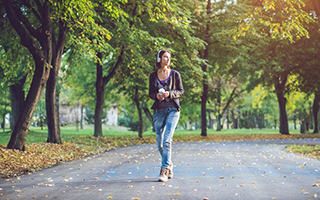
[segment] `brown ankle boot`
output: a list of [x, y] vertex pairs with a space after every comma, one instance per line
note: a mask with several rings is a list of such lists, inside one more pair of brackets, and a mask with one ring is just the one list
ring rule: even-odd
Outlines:
[[168, 181], [168, 179], [169, 169], [163, 168], [161, 168], [161, 169], [158, 181], [160, 182], [164, 182]]
[[171, 161], [170, 163], [168, 176], [168, 180], [169, 179], [173, 178], [173, 164]]

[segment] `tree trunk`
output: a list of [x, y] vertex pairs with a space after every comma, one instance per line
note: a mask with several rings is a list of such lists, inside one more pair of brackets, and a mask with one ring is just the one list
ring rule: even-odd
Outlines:
[[216, 121], [217, 129], [215, 130], [220, 131], [222, 130], [221, 122], [221, 119], [222, 115], [218, 114], [218, 116], [216, 116]]
[[144, 112], [146, 115], [148, 119], [151, 123], [153, 128], [153, 132], [155, 132], [155, 129], [153, 121], [153, 117], [151, 113], [147, 107], [147, 105], [144, 101], [142, 104], [142, 108], [144, 111]]
[[212, 119], [211, 114], [212, 113], [208, 112], [209, 120], [209, 129], [213, 129], [214, 120]]
[[138, 134], [139, 138], [142, 138], [143, 134], [143, 125], [142, 110], [140, 106], [139, 100], [138, 98], [138, 94], [139, 88], [136, 84], [135, 88], [134, 101], [136, 105], [138, 111], [139, 117], [139, 128], [138, 132], [139, 130]]
[[94, 120], [95, 118], [94, 131], [94, 137], [103, 136], [102, 129], [102, 119], [103, 113], [104, 99], [105, 85], [103, 81], [103, 69], [101, 64], [102, 62], [102, 53], [98, 52], [97, 57], [101, 60], [96, 63], [97, 70], [96, 85], [96, 100], [95, 115]]
[[10, 140], [6, 148], [12, 149], [25, 150], [25, 143], [28, 131], [33, 114], [37, 104], [43, 91], [50, 72], [50, 70], [47, 65], [44, 61], [40, 61], [36, 64], [35, 71], [29, 92], [21, 112], [13, 130]]
[[313, 110], [314, 124], [314, 129], [313, 133], [317, 133], [319, 132], [318, 129], [318, 115], [319, 109], [320, 95], [316, 94], [315, 94], [312, 110]]
[[49, 78], [47, 83], [46, 90], [46, 106], [48, 125], [48, 135], [47, 142], [61, 144], [62, 142], [60, 131], [59, 109], [58, 108], [57, 97], [59, 97], [57, 90], [57, 85], [58, 75], [61, 63], [62, 55], [64, 51], [64, 48], [67, 31], [67, 27], [64, 23], [60, 21], [59, 26], [59, 31], [58, 40], [56, 41], [55, 35], [53, 30], [52, 45], [52, 55], [53, 53], [52, 62], [52, 66]]
[[83, 114], [84, 107], [85, 106], [81, 105], [81, 110], [80, 108], [81, 113], [80, 114], [81, 118], [80, 119], [80, 128], [83, 129], [83, 117], [84, 119]]
[[227, 129], [229, 129], [229, 121], [230, 123], [229, 118], [229, 111], [227, 111], [226, 119], [227, 123]]
[[287, 79], [288, 74], [285, 73], [281, 75], [281, 78], [275, 76], [274, 79], [274, 83], [275, 91], [277, 96], [279, 107], [280, 132], [282, 134], [289, 134], [288, 124], [288, 120], [286, 110], [286, 103], [287, 101], [285, 97], [284, 96], [284, 92], [285, 86]]
[[26, 77], [23, 77], [19, 82], [15, 84], [10, 86], [11, 100], [11, 114], [10, 127], [12, 131], [14, 127], [22, 110], [25, 98], [25, 93], [23, 89], [25, 83]]
[[3, 130], [4, 133], [5, 131], [5, 114], [3, 114], [2, 118], [3, 116], [3, 121], [1, 123], [1, 127]]
[[300, 129], [300, 133], [303, 134], [306, 132], [306, 124], [304, 120], [301, 121]]
[[108, 75], [103, 77], [103, 69], [101, 64], [102, 62], [102, 53], [98, 53], [97, 56], [100, 60], [97, 64], [96, 91], [96, 103], [95, 114], [94, 121], [95, 119], [94, 131], [94, 135], [95, 137], [102, 136], [102, 117], [104, 101], [104, 96], [105, 88], [106, 84], [110, 81], [113, 76], [115, 75], [116, 71], [122, 62], [123, 58], [122, 57], [125, 50], [125, 45], [123, 45], [121, 49], [120, 54], [118, 57], [117, 61], [114, 66], [110, 71]]
[[48, 133], [47, 142], [50, 143], [55, 143], [60, 144], [62, 143], [60, 131], [59, 119], [59, 115], [57, 103], [57, 93], [56, 86], [59, 67], [55, 66], [54, 65], [51, 69], [50, 75], [46, 86], [46, 109], [47, 117]]
[[236, 129], [237, 125], [234, 113], [234, 110], [232, 110], [230, 111], [232, 123], [231, 129]]
[[[207, 136], [207, 127], [206, 110], [206, 106], [208, 95], [208, 82], [207, 71], [208, 67], [209, 66], [205, 65], [202, 67], [203, 73], [204, 71], [203, 82], [203, 93], [201, 97], [201, 136]], [[210, 19], [209, 19], [211, 15], [211, 0], [208, 0], [207, 3], [207, 9], [206, 7], [207, 12], [208, 20], [206, 24], [206, 31], [205, 35], [206, 47], [204, 51], [204, 59], [208, 59], [209, 55], [210, 39], [211, 35], [210, 34]]]
[[242, 128], [241, 117], [241, 113], [242, 112], [238, 111], [237, 125], [237, 128], [240, 129]]
[[[31, 120], [37, 104], [43, 91], [49, 76], [50, 71], [50, 67], [52, 59], [52, 36], [53, 30], [52, 26], [50, 22], [50, 11], [48, 2], [42, 5], [42, 13], [41, 11], [42, 22], [41, 20], [42, 25], [38, 32], [35, 31], [32, 26], [25, 27], [23, 24], [28, 24], [27, 19], [22, 20], [23, 13], [18, 9], [14, 8], [11, 1], [3, 1], [6, 12], [11, 24], [16, 31], [20, 38], [23, 46], [27, 47], [29, 51], [33, 57], [35, 64], [35, 69], [32, 82], [25, 102], [21, 112], [17, 120], [12, 132], [10, 140], [6, 148], [12, 149], [25, 150], [25, 145], [26, 139]], [[41, 44], [40, 48], [38, 44], [33, 40], [37, 40]], [[32, 32], [33, 34], [29, 33]]]

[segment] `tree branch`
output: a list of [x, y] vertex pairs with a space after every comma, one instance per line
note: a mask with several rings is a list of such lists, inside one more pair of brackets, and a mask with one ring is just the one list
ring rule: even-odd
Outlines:
[[43, 55], [43, 51], [42, 53], [39, 53], [40, 49], [35, 43], [32, 38], [30, 34], [20, 22], [21, 22], [17, 16], [15, 12], [11, 1], [4, 1], [4, 3], [5, 9], [8, 15], [9, 20], [13, 28], [15, 29], [21, 40], [21, 44], [28, 48], [28, 49], [35, 59], [44, 59], [39, 56], [40, 55], [44, 56]]
[[[28, 1], [24, 0], [23, 1], [25, 6], [29, 8], [36, 17], [38, 20], [39, 21], [41, 21], [41, 17], [37, 12], [30, 4]], [[40, 4], [39, 1], [35, 1], [38, 3], [39, 3], [39, 5], [37, 3], [38, 7], [38, 10], [41, 10], [41, 7], [38, 6], [40, 5], [41, 6]]]
[[28, 19], [24, 16], [19, 8], [16, 8], [12, 6], [12, 7], [15, 11], [15, 13], [18, 17], [18, 20], [19, 18], [20, 22], [22, 22], [29, 33], [34, 37], [38, 39], [39, 39], [39, 35], [40, 36], [38, 31], [37, 30], [33, 28]]
[[120, 55], [119, 55], [116, 63], [109, 74], [107, 76], [103, 77], [103, 84], [106, 85], [114, 75], [115, 75], [116, 71], [119, 67], [122, 62], [123, 58], [123, 55], [125, 51], [125, 45], [123, 45], [120, 52]]

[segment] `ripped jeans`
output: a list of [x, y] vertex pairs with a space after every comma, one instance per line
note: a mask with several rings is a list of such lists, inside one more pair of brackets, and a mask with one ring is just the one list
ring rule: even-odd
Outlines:
[[179, 111], [174, 107], [168, 107], [170, 108], [160, 109], [156, 109], [154, 114], [153, 116], [153, 120], [156, 132], [156, 136], [158, 149], [161, 156], [162, 157], [162, 161], [161, 168], [165, 168], [169, 169], [169, 167], [171, 160], [172, 140], [174, 133], [176, 127], [179, 120], [180, 115], [180, 111]]

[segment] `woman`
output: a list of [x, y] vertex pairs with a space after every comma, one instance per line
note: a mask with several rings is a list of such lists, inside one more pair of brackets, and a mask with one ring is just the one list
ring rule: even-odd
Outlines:
[[167, 50], [161, 50], [157, 53], [157, 57], [156, 64], [157, 70], [150, 74], [149, 79], [149, 97], [155, 101], [152, 107], [154, 110], [153, 120], [156, 132], [156, 136], [158, 148], [162, 158], [161, 169], [158, 181], [165, 182], [169, 179], [173, 177], [173, 164], [171, 160], [172, 139], [174, 134], [174, 132], [180, 116], [180, 107], [179, 98], [182, 96], [184, 92], [180, 74], [178, 71], [170, 69], [171, 53]]

